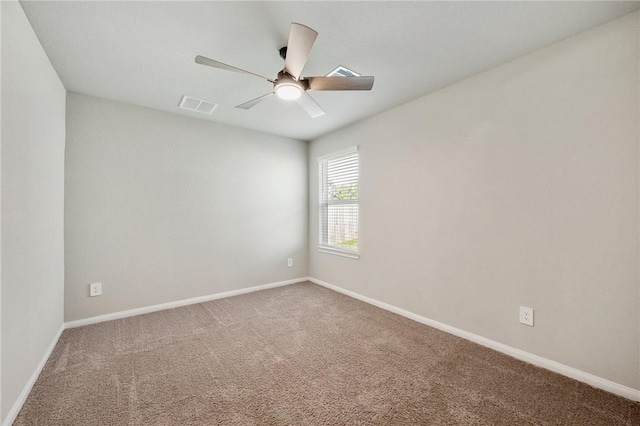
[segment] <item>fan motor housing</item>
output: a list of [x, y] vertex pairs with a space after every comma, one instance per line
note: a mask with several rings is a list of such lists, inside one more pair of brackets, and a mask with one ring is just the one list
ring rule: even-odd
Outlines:
[[277, 93], [279, 86], [295, 86], [299, 88], [301, 92], [307, 91], [307, 86], [305, 80], [296, 80], [295, 78], [284, 71], [280, 71], [277, 78], [274, 83], [273, 89], [274, 93]]

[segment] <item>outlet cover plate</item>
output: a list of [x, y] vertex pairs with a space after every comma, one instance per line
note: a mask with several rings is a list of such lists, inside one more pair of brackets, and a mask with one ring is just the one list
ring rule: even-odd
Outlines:
[[534, 322], [534, 313], [533, 308], [528, 307], [520, 306], [519, 317], [519, 322], [525, 325], [532, 326], [533, 328]]
[[287, 263], [288, 267], [293, 267], [293, 258], [288, 258], [288, 262]]
[[98, 282], [90, 284], [90, 297], [101, 296], [102, 294], [102, 283]]

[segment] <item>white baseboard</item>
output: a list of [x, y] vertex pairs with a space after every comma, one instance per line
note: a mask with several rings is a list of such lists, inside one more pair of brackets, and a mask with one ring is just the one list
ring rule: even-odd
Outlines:
[[640, 390], [625, 386], [620, 384], [565, 365], [524, 351], [472, 333], [445, 324], [368, 297], [312, 277], [307, 279], [314, 283], [354, 298], [421, 323], [498, 351], [534, 365], [544, 368], [595, 387], [629, 399], [635, 401], [640, 401]]
[[54, 349], [65, 327], [63, 323], [46, 350], [43, 357], [37, 366], [17, 399], [8, 413], [2, 424], [4, 426], [8, 426], [12, 425], [18, 415], [38, 378], [41, 372]]
[[310, 280], [309, 276], [300, 278], [261, 285], [229, 291], [208, 295], [159, 304], [122, 311], [71, 321], [65, 323], [65, 329], [78, 327], [118, 319], [184, 306], [194, 304], [201, 303], [214, 300], [248, 293], [273, 288], [297, 283]]

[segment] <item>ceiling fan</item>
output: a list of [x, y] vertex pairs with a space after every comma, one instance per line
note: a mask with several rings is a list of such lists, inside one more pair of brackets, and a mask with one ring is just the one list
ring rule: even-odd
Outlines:
[[235, 108], [248, 109], [254, 106], [275, 94], [281, 99], [290, 100], [296, 100], [310, 117], [314, 118], [324, 115], [325, 111], [319, 105], [307, 92], [312, 91], [371, 90], [374, 82], [374, 76], [331, 76], [301, 77], [302, 71], [308, 59], [311, 50], [318, 34], [315, 30], [298, 23], [291, 23], [289, 37], [287, 46], [280, 49], [280, 55], [285, 61], [284, 69], [278, 73], [276, 78], [272, 79], [198, 55], [195, 59], [196, 63], [221, 69], [255, 76], [266, 80], [273, 84], [273, 91], [269, 93], [239, 105]]

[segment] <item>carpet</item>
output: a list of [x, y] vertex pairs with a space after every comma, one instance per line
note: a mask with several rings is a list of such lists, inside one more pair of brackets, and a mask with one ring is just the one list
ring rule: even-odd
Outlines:
[[302, 283], [103, 323], [65, 330], [14, 424], [18, 425], [419, 425], [640, 425], [640, 405], [359, 301], [311, 283]]

